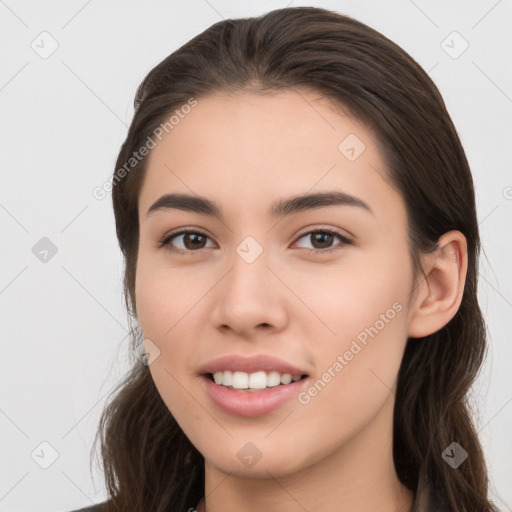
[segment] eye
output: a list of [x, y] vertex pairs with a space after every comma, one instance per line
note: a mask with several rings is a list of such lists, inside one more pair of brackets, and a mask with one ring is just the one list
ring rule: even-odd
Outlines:
[[[166, 247], [171, 253], [188, 254], [192, 254], [197, 251], [205, 248], [205, 244], [209, 237], [203, 233], [196, 231], [191, 231], [183, 230], [179, 232], [166, 235], [159, 243], [159, 247]], [[175, 238], [177, 241], [178, 248], [176, 249], [172, 242]]]
[[[168, 234], [158, 243], [160, 248], [165, 247], [172, 253], [193, 255], [194, 253], [206, 248], [209, 237], [200, 231], [184, 230], [177, 232]], [[314, 248], [301, 247], [315, 254], [321, 254], [330, 253], [340, 249], [345, 245], [351, 245], [352, 241], [334, 229], [325, 228], [307, 232], [300, 236], [296, 243], [303, 239], [310, 238]], [[341, 242], [336, 245], [332, 246], [333, 241], [337, 238]]]
[[[316, 254], [330, 253], [342, 249], [344, 245], [348, 245], [352, 243], [352, 241], [334, 229], [325, 228], [307, 232], [298, 239], [298, 242], [303, 239], [309, 239], [313, 246], [313, 248], [302, 247], [309, 252]], [[332, 247], [332, 243], [336, 238], [342, 242]]]

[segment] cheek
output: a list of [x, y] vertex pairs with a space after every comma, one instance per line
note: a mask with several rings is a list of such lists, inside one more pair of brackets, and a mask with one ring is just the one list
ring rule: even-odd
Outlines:
[[149, 366], [152, 377], [162, 399], [177, 421], [185, 419], [186, 425], [179, 425], [186, 431], [190, 429], [188, 422], [197, 420], [191, 412], [196, 410], [191, 397], [186, 391], [191, 356], [190, 343], [180, 343], [180, 339], [187, 339], [182, 334], [190, 328], [189, 322], [194, 315], [186, 315], [191, 308], [193, 299], [197, 298], [190, 284], [179, 282], [179, 273], [162, 270], [143, 256], [139, 258], [137, 269], [136, 288], [137, 319], [145, 338], [158, 347], [158, 355]]
[[[137, 319], [145, 338], [158, 347], [158, 356], [149, 367], [157, 386], [168, 406], [172, 405], [163, 395], [173, 396], [173, 402], [179, 403], [188, 397], [180, 395], [180, 383], [194, 374], [196, 350], [194, 345], [199, 343], [206, 313], [203, 309], [205, 302], [200, 300], [208, 292], [208, 283], [197, 279], [197, 273], [191, 269], [172, 269], [142, 254], [137, 265], [136, 291]], [[192, 332], [197, 335], [191, 337]]]
[[350, 265], [350, 272], [341, 269], [321, 275], [316, 274], [314, 286], [308, 281], [299, 293], [308, 298], [308, 304], [316, 314], [315, 323], [323, 329], [321, 338], [310, 329], [310, 337], [316, 341], [309, 348], [314, 357], [317, 383], [307, 394], [304, 400], [316, 401], [320, 410], [338, 411], [340, 421], [345, 420], [352, 414], [360, 414], [359, 422], [375, 413], [394, 387], [407, 339], [407, 303], [412, 273], [407, 271], [410, 264], [406, 256], [399, 258], [395, 256], [386, 258], [383, 254], [373, 262], [363, 261], [359, 264]]
[[186, 316], [198, 302], [204, 291], [204, 284], [195, 279], [193, 273], [184, 269], [171, 269], [158, 261], [154, 261], [142, 254], [139, 258], [137, 269], [135, 290], [137, 310], [137, 318], [145, 336], [163, 342], [167, 339], [172, 337], [173, 332], [182, 328], [182, 322], [190, 319]]
[[[408, 268], [410, 264], [406, 257], [382, 253], [369, 255], [356, 253], [339, 264], [316, 268], [314, 272], [301, 270], [299, 274], [286, 276], [294, 285], [294, 291], [308, 307], [310, 314], [306, 311], [308, 323], [323, 332], [321, 338], [330, 346], [339, 342], [341, 346], [359, 335], [364, 338], [365, 329], [375, 325], [378, 331], [390, 331], [390, 325], [401, 322], [405, 317], [405, 312], [412, 276]], [[296, 316], [293, 321], [305, 321]]]

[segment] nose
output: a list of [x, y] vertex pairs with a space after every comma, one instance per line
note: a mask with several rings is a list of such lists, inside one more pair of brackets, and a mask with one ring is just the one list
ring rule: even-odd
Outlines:
[[286, 289], [275, 275], [276, 271], [269, 268], [265, 252], [250, 264], [237, 254], [234, 255], [231, 268], [216, 287], [215, 306], [213, 317], [214, 324], [219, 330], [230, 331], [240, 337], [250, 339], [265, 333], [277, 332], [285, 328], [287, 322]]

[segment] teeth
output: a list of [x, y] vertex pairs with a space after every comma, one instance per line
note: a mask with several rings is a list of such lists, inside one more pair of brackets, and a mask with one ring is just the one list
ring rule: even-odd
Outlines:
[[248, 380], [248, 387], [252, 389], [263, 389], [267, 387], [267, 376], [264, 371], [261, 371], [250, 374]]
[[281, 384], [287, 384], [291, 383], [292, 379], [292, 375], [290, 374], [283, 374], [282, 376], [281, 374], [280, 380]]
[[233, 384], [233, 373], [230, 371], [226, 371], [224, 372], [220, 372], [223, 373], [222, 380], [222, 384], [226, 386], [232, 386]]
[[276, 371], [272, 371], [267, 373], [264, 371], [260, 371], [249, 374], [245, 372], [235, 371], [236, 372], [226, 371], [214, 372], [213, 377], [216, 384], [221, 385], [235, 389], [251, 389], [258, 390], [277, 386], [281, 384], [285, 385], [300, 380], [301, 375], [292, 375], [288, 373], [282, 374]]
[[[249, 386], [249, 376], [247, 373], [234, 371], [233, 375], [232, 386], [236, 389], [247, 389]], [[223, 386], [223, 381], [221, 383]]]
[[267, 385], [268, 387], [272, 387], [276, 386], [280, 384], [280, 376], [279, 372], [274, 371], [267, 374]]

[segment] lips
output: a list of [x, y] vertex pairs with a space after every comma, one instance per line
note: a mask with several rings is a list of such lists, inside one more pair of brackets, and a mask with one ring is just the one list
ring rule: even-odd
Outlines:
[[211, 402], [218, 410], [231, 415], [251, 418], [261, 416], [272, 413], [293, 400], [303, 391], [308, 384], [309, 379], [305, 378], [286, 385], [281, 385], [261, 390], [232, 390], [226, 387], [217, 384], [205, 376], [200, 376], [200, 384], [202, 389]]
[[227, 371], [236, 372], [236, 371], [250, 374], [261, 371], [270, 372], [277, 372], [281, 374], [302, 375], [308, 375], [308, 371], [276, 357], [265, 355], [258, 355], [247, 357], [236, 355], [230, 355], [218, 358], [203, 365], [199, 370], [199, 375], [207, 375]]
[[[256, 417], [271, 413], [292, 400], [302, 390], [308, 385], [309, 375], [307, 370], [272, 356], [260, 355], [249, 357], [232, 355], [218, 358], [202, 366], [199, 370], [201, 387], [209, 398], [214, 406], [225, 413], [232, 415], [246, 417]], [[217, 378], [220, 382], [220, 372], [223, 372], [222, 380], [231, 372], [235, 373], [256, 374], [264, 372], [269, 374], [276, 373], [283, 377], [286, 375], [285, 383], [262, 389], [232, 389], [214, 381], [213, 375], [217, 374]], [[292, 380], [292, 375], [296, 377], [301, 376], [300, 380]]]

